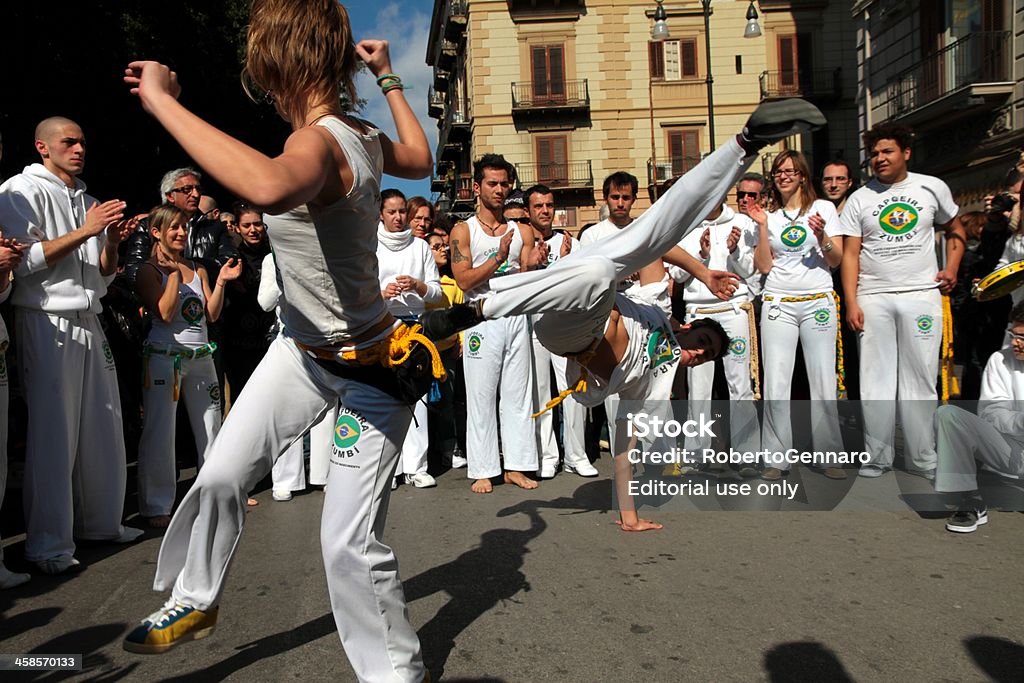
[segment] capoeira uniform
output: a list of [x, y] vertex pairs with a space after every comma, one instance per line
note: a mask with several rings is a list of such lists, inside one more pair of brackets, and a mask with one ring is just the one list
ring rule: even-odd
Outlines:
[[[378, 227], [378, 244], [376, 252], [378, 264], [380, 287], [382, 291], [398, 277], [404, 275], [423, 281], [428, 291], [423, 297], [413, 290], [407, 291], [384, 302], [395, 317], [406, 322], [416, 322], [425, 310], [425, 304], [438, 302], [441, 298], [440, 276], [427, 241], [413, 237], [411, 229], [389, 234], [382, 225]], [[413, 422], [409, 428], [402, 448], [396, 475], [415, 475], [427, 472], [429, 439], [428, 430], [428, 411], [424, 396], [414, 407]]]
[[26, 522], [25, 559], [61, 571], [71, 565], [75, 548], [73, 537], [92, 540], [127, 540], [142, 532], [121, 526], [126, 482], [126, 464], [119, 394], [114, 359], [98, 318], [109, 277], [100, 274], [99, 264], [107, 233], [101, 232], [55, 263], [46, 263], [42, 242], [62, 237], [85, 223], [87, 210], [96, 203], [79, 179], [71, 189], [41, 164], [33, 164], [0, 186], [0, 222], [5, 236], [31, 245], [17, 270], [12, 302], [16, 309], [17, 340], [28, 415], [28, 428], [23, 492]]
[[[175, 439], [177, 409], [179, 397], [184, 403], [196, 443], [199, 468], [203, 465], [206, 450], [221, 426], [221, 393], [212, 356], [215, 346], [209, 339], [205, 317], [206, 300], [200, 275], [196, 270], [190, 283], [178, 283], [178, 298], [172, 322], [166, 323], [154, 316], [151, 330], [143, 349], [145, 366], [143, 388], [144, 426], [139, 445], [138, 464], [139, 508], [141, 516], [152, 517], [169, 515], [173, 507], [176, 490]], [[155, 267], [165, 287], [169, 276]]]
[[[8, 434], [9, 380], [9, 376], [6, 359], [6, 351], [9, 341], [9, 337], [5, 322], [0, 317], [0, 507], [2, 504], [6, 487], [8, 468], [7, 438]], [[29, 580], [29, 574], [12, 573], [4, 566], [2, 542], [0, 544], [0, 589], [8, 588], [23, 584]], [[0, 293], [0, 303], [6, 301], [11, 293], [12, 288], [9, 283]]]
[[[731, 400], [730, 427], [733, 449], [743, 452], [759, 450], [760, 428], [754, 403], [755, 395], [753, 384], [757, 376], [757, 338], [751, 293], [745, 281], [755, 276], [753, 249], [757, 236], [757, 225], [747, 216], [735, 213], [729, 206], [723, 204], [721, 214], [715, 219], [703, 221], [680, 242], [679, 246], [710, 268], [736, 273], [743, 280], [727, 303], [719, 299], [701, 282], [681, 268], [672, 265], [668, 271], [677, 282], [685, 283], [686, 324], [700, 318], [709, 318], [721, 324], [729, 337], [729, 346], [722, 362]], [[715, 363], [705, 363], [687, 368], [689, 389], [688, 404], [691, 418], [710, 413]], [[711, 446], [710, 439], [705, 437], [687, 437], [686, 448], [697, 453]], [[710, 246], [707, 258], [702, 258], [700, 243], [704, 230], [709, 230]], [[740, 228], [741, 233], [734, 251], [729, 252], [728, 239], [734, 227]]]
[[865, 450], [871, 454], [871, 466], [891, 468], [894, 456], [896, 399], [905, 438], [907, 465], [923, 472], [935, 468], [934, 434], [931, 428], [943, 327], [942, 298], [935, 279], [938, 273], [934, 226], [951, 222], [959, 212], [947, 185], [938, 178], [910, 172], [904, 181], [888, 186], [874, 179], [850, 195], [840, 219], [840, 234], [862, 238], [856, 301], [863, 312], [864, 326], [859, 345], [861, 398], [864, 402]]
[[[809, 224], [809, 218], [818, 213], [825, 222], [825, 234], [829, 237], [839, 235], [838, 217], [834, 205], [826, 200], [815, 200], [806, 212], [790, 216], [783, 208], [768, 214], [768, 233], [774, 260], [766, 280], [762, 299], [760, 344], [764, 361], [765, 393], [766, 400], [762, 447], [770, 453], [784, 452], [794, 446], [790, 414], [791, 386], [798, 340], [803, 350], [811, 397], [811, 432], [816, 451], [837, 450], [841, 444], [838, 421], [836, 353], [839, 322], [830, 269], [815, 235]], [[765, 466], [787, 471], [790, 463], [769, 458]]]
[[217, 604], [244, 524], [246, 493], [270, 471], [278, 456], [340, 400], [339, 418], [335, 423], [329, 480], [321, 519], [321, 545], [332, 608], [341, 640], [357, 677], [365, 681], [422, 681], [424, 672], [417, 635], [409, 622], [394, 552], [382, 540], [392, 478], [411, 415], [409, 403], [393, 395], [394, 370], [347, 359], [379, 348], [397, 326], [380, 296], [376, 259], [379, 187], [384, 160], [376, 128], [362, 134], [331, 115], [315, 123], [328, 131], [342, 150], [354, 175], [350, 193], [329, 206], [306, 205], [265, 219], [282, 279], [284, 332], [272, 344], [239, 397], [208, 453], [207, 461], [172, 520], [161, 547], [154, 586], [157, 591], [172, 588], [173, 601], [206, 612]]
[[940, 492], [970, 492], [978, 490], [976, 461], [980, 461], [989, 469], [1004, 476], [1019, 479], [1024, 478], [1024, 361], [1016, 359], [1011, 348], [1004, 348], [991, 356], [983, 373], [978, 415], [972, 414], [961, 408], [950, 405], [940, 406], [935, 415], [937, 455], [935, 489]]
[[[551, 369], [554, 369], [556, 385], [559, 392], [566, 390], [573, 379], [566, 376], [566, 358], [551, 354], [538, 340], [535, 332], [531, 332], [534, 365], [535, 397], [535, 409], [540, 410], [552, 396], [551, 385]], [[563, 442], [566, 466], [573, 468], [590, 464], [585, 450], [584, 435], [586, 409], [573, 395], [561, 402]], [[552, 424], [552, 415], [550, 411], [546, 411], [536, 419], [536, 430], [541, 461], [541, 477], [553, 477], [558, 467], [559, 454]], [[564, 240], [570, 240], [572, 244], [570, 254], [581, 246], [571, 235], [561, 232], [553, 232], [552, 237], [546, 241], [549, 250], [547, 268], [559, 259]]]
[[[483, 316], [490, 319], [508, 315], [541, 314], [535, 324], [537, 339], [553, 354], [570, 356], [567, 369], [568, 377], [579, 376], [580, 366], [573, 357], [586, 352], [603, 337], [612, 309], [617, 308], [629, 336], [628, 349], [610, 377], [587, 376], [587, 389], [577, 396], [584, 405], [595, 405], [612, 392], [631, 400], [667, 399], [680, 352], [671, 333], [667, 314], [663, 309], [667, 280], [641, 287], [627, 295], [616, 293], [616, 286], [675, 246], [687, 233], [697, 227], [757, 156], [748, 156], [734, 139], [718, 149], [682, 178], [628, 228], [561, 258], [547, 269], [514, 275], [491, 282], [494, 294], [483, 302]], [[614, 446], [618, 454], [626, 440], [626, 429], [618, 429]], [[624, 409], [610, 416], [610, 420], [625, 420]]]
[[[463, 359], [467, 408], [467, 477], [476, 480], [497, 477], [503, 470], [533, 472], [538, 469], [537, 447], [531, 409], [534, 397], [529, 319], [523, 314], [484, 321], [464, 332]], [[488, 281], [465, 293], [466, 302], [487, 298], [497, 282], [519, 271], [523, 241], [516, 223], [508, 223], [505, 229], [514, 231], [508, 258]], [[503, 235], [489, 236], [484, 231], [474, 215], [466, 221], [470, 236], [470, 250], [473, 268], [481, 266], [497, 253]], [[503, 465], [499, 455], [497, 422], [494, 410], [496, 396], [500, 396], [499, 411]]]

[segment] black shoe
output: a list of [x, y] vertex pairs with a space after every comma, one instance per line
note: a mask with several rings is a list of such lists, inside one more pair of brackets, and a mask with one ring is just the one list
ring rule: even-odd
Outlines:
[[968, 533], [976, 531], [978, 527], [987, 523], [987, 511], [984, 507], [980, 510], [969, 509], [963, 510], [957, 510], [949, 519], [946, 524], [946, 530], [959, 533]]
[[420, 316], [419, 322], [422, 326], [424, 335], [434, 341], [443, 340], [461, 331], [474, 326], [484, 321], [479, 301], [465, 304], [455, 304], [449, 308], [429, 310]]
[[757, 107], [748, 120], [742, 134], [743, 141], [758, 149], [793, 135], [816, 130], [824, 126], [828, 121], [817, 107], [807, 101], [797, 98], [781, 100], [764, 102]]

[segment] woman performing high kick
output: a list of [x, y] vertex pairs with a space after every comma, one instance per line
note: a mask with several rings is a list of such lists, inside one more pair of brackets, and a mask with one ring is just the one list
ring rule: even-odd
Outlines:
[[[345, 650], [359, 681], [422, 681], [425, 675], [417, 635], [409, 622], [394, 552], [382, 540], [395, 462], [411, 418], [408, 364], [400, 364], [408, 351], [423, 352], [430, 343], [412, 344], [413, 331], [394, 319], [381, 298], [375, 257], [381, 173], [416, 179], [429, 174], [433, 162], [425, 136], [403, 94], [400, 78], [393, 74], [385, 41], [353, 42], [346, 9], [335, 0], [255, 0], [252, 5], [245, 61], [246, 78], [269, 98], [293, 129], [280, 156], [269, 158], [193, 115], [176, 100], [180, 90], [174, 71], [154, 61], [130, 63], [124, 80], [149, 111], [195, 161], [233, 193], [267, 210], [266, 221], [283, 287], [283, 335], [275, 339], [242, 392], [207, 455], [207, 461], [172, 520], [160, 550], [154, 589], [172, 589], [170, 600], [127, 636], [123, 646], [132, 652], [155, 653], [209, 634], [215, 625], [224, 581], [244, 523], [246, 492], [268, 473], [279, 454], [319, 419], [335, 401], [340, 403], [321, 525], [321, 544], [334, 618]], [[358, 56], [378, 79], [394, 120], [399, 140], [394, 143], [372, 125], [344, 114], [339, 105], [342, 92], [356, 102], [353, 82]]]

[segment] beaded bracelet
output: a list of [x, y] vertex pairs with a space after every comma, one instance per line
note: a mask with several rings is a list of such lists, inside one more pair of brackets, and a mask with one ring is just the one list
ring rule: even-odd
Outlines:
[[387, 79], [396, 79], [400, 80], [400, 78], [397, 74], [391, 73], [385, 73], [376, 78], [376, 82], [378, 85], [382, 85], [382, 82]]

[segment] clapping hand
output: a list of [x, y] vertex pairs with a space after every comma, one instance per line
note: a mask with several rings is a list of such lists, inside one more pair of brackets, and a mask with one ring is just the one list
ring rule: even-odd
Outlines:
[[242, 269], [242, 263], [240, 259], [236, 258], [230, 258], [219, 271], [218, 281], [222, 284], [225, 282], [236, 280], [241, 275]]
[[741, 236], [741, 232], [739, 228], [734, 226], [731, 230], [727, 238], [727, 248], [730, 253], [733, 253], [736, 249]]

